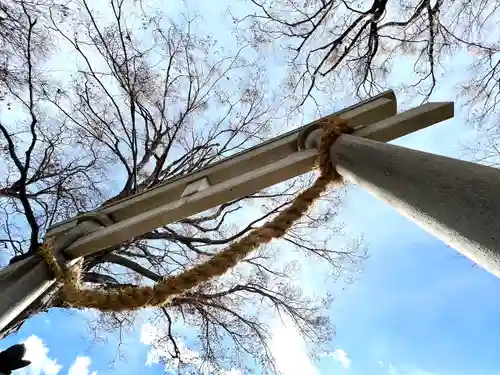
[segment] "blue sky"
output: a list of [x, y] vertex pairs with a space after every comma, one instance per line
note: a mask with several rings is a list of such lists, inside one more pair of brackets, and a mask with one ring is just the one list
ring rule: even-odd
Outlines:
[[[305, 265], [304, 283], [311, 291], [334, 291], [336, 299], [330, 314], [338, 330], [327, 355], [312, 363], [292, 326], [273, 326], [275, 339], [271, 345], [279, 366], [286, 375], [352, 374], [395, 375], [460, 375], [464, 374], [493, 375], [500, 374], [500, 358], [496, 342], [500, 336], [500, 324], [496, 317], [500, 315], [500, 283], [493, 277], [430, 235], [357, 187], [350, 185], [341, 216], [350, 232], [363, 235], [370, 254], [357, 281], [350, 286], [325, 284], [320, 273], [311, 265]], [[27, 339], [29, 353], [35, 364], [23, 372], [32, 375], [91, 375], [95, 371], [99, 374], [164, 374], [164, 366], [159, 364], [146, 365], [150, 347], [141, 342], [142, 325], [140, 321], [125, 338], [124, 351], [126, 358], [116, 358], [116, 335], [104, 335], [107, 341], [94, 343], [85, 323], [91, 317], [85, 312], [51, 311], [28, 320], [19, 333], [1, 341], [1, 348]], [[461, 145], [473, 139], [475, 133], [465, 123], [462, 111], [458, 105], [456, 118], [395, 141], [400, 145], [429, 152], [460, 158], [468, 158]], [[202, 12], [210, 22], [204, 23], [205, 27], [221, 37], [226, 32], [217, 17], [218, 8], [206, 4]], [[403, 58], [388, 79], [396, 85], [404, 79], [412, 68]], [[433, 95], [432, 100], [454, 100], [454, 81], [451, 79]], [[450, 66], [457, 80], [465, 76], [463, 69], [470, 56], [458, 56]], [[399, 108], [405, 108], [414, 103], [402, 99]], [[279, 69], [279, 60], [270, 60], [271, 68]]]

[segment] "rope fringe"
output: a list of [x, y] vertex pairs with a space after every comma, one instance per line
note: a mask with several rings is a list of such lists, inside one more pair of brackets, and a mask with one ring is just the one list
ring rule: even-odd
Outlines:
[[156, 283], [152, 286], [129, 286], [113, 290], [91, 289], [81, 287], [80, 279], [81, 271], [81, 262], [65, 271], [61, 268], [54, 257], [50, 240], [45, 242], [38, 251], [52, 271], [56, 280], [62, 284], [61, 293], [61, 298], [65, 306], [77, 308], [94, 308], [104, 311], [112, 311], [117, 312], [135, 310], [140, 308], [167, 305], [174, 298], [200, 284], [223, 274], [235, 266], [250, 253], [262, 245], [281, 237], [291, 228], [293, 224], [303, 216], [320, 196], [334, 183], [341, 184], [343, 179], [331, 164], [329, 154], [329, 148], [338, 138], [342, 134], [351, 134], [353, 130], [346, 121], [337, 117], [322, 122], [323, 133], [316, 166], [321, 173], [312, 186], [305, 190], [297, 196], [291, 205], [261, 227], [253, 230], [244, 237], [233, 243], [208, 260], [180, 274], [168, 277]]

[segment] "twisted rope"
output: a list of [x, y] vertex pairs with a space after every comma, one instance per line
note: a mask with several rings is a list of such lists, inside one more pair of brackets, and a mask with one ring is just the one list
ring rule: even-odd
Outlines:
[[329, 153], [329, 149], [342, 133], [352, 133], [353, 129], [346, 122], [338, 117], [321, 123], [323, 133], [316, 166], [321, 173], [312, 186], [300, 193], [290, 205], [275, 217], [267, 222], [261, 227], [253, 230], [245, 236], [227, 247], [207, 261], [179, 274], [165, 278], [151, 286], [127, 286], [114, 290], [86, 289], [81, 287], [79, 265], [63, 271], [55, 259], [49, 241], [40, 248], [40, 254], [50, 267], [57, 281], [62, 282], [61, 297], [66, 307], [80, 308], [95, 308], [104, 311], [122, 311], [135, 310], [140, 308], [167, 305], [174, 298], [200, 284], [222, 275], [241, 261], [250, 253], [262, 245], [281, 237], [291, 228], [293, 224], [303, 216], [320, 196], [334, 183], [341, 183], [343, 179], [331, 164]]

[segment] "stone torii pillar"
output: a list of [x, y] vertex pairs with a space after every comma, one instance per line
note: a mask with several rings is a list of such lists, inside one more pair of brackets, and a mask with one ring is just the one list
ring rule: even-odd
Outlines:
[[[461, 253], [494, 275], [500, 278], [500, 170], [495, 168], [375, 141], [358, 136], [342, 135], [330, 148], [330, 157], [332, 164], [343, 177], [358, 184], [375, 197], [387, 203], [398, 212]], [[322, 131], [315, 126], [303, 130], [299, 148], [309, 149], [318, 147]]]
[[331, 158], [339, 173], [358, 184], [373, 195], [387, 203], [397, 211], [446, 243], [494, 275], [500, 278], [500, 170], [495, 168], [379, 142], [372, 141], [343, 134], [330, 149]]

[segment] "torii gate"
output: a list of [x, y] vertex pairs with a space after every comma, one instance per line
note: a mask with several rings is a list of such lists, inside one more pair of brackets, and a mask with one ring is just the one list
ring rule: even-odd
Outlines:
[[[398, 114], [395, 95], [391, 90], [326, 117], [339, 116], [347, 120], [356, 129], [353, 135], [343, 135], [330, 147], [330, 158], [339, 173], [346, 178], [359, 184], [365, 189], [496, 276], [500, 276], [500, 170], [481, 165], [418, 151], [384, 143], [454, 117], [454, 102], [428, 103]], [[63, 261], [71, 261], [107, 248], [111, 248], [142, 234], [231, 200], [239, 198], [310, 171], [317, 155], [316, 147], [320, 133], [317, 121], [223, 160], [196, 172], [166, 182], [146, 191], [113, 203], [92, 213], [96, 221], [81, 221], [79, 216], [51, 227], [46, 235], [58, 238], [53, 247]], [[4, 331], [18, 315], [43, 296], [55, 282], [46, 264], [36, 255], [8, 266], [0, 271], [0, 332]]]

